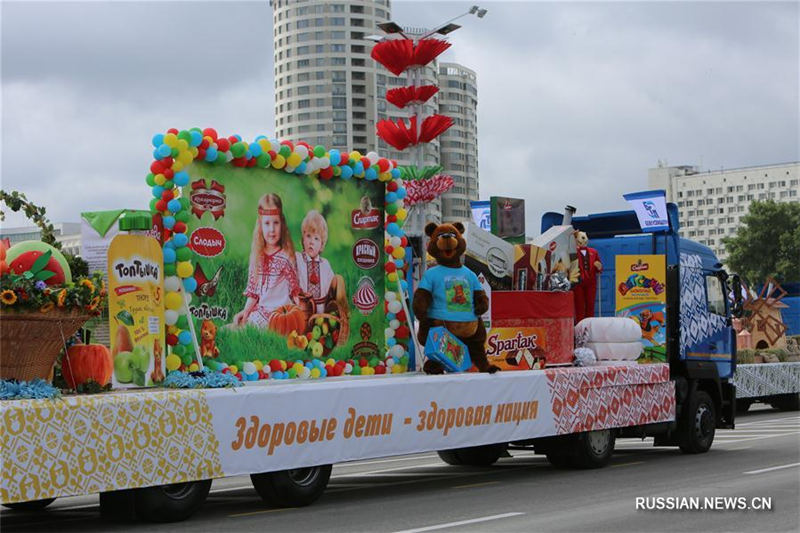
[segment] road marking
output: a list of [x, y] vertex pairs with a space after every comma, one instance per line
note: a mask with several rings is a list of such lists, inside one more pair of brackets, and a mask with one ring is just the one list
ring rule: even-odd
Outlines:
[[486, 482], [470, 484], [455, 486], [452, 488], [457, 489], [470, 488], [491, 485], [500, 483], [497, 481], [488, 481], [490, 482]]
[[629, 466], [634, 465], [641, 464], [645, 463], [642, 461], [636, 461], [634, 462], [622, 463], [618, 464], [610, 465], [610, 468], [621, 467]]
[[288, 507], [290, 508], [265, 509], [267, 510], [254, 511], [242, 513], [239, 513], [228, 515], [228, 517], [239, 517], [257, 515], [271, 513], [287, 511], [297, 509], [299, 508]]
[[458, 521], [435, 525], [418, 528], [399, 531], [394, 533], [416, 533], [435, 530], [448, 528], [470, 524], [483, 522], [523, 515], [526, 513], [518, 512], [512, 512], [501, 514], [488, 516], [474, 519]]
[[762, 469], [751, 471], [744, 472], [744, 474], [749, 474], [747, 475], [756, 474], [790, 468], [800, 466], [800, 463], [793, 463], [791, 464], [783, 465]]

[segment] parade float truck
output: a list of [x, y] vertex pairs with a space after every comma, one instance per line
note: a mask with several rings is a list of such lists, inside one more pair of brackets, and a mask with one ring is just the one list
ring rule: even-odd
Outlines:
[[[414, 353], [407, 301], [404, 186], [395, 163], [370, 154], [346, 153], [261, 137], [249, 145], [237, 137], [222, 138], [212, 130], [193, 129], [154, 137], [154, 162], [146, 179], [155, 197], [150, 208], [163, 252], [134, 244], [108, 259], [110, 320], [114, 373], [111, 393], [0, 401], [2, 457], [0, 500], [7, 507], [42, 508], [58, 497], [99, 493], [102, 515], [158, 521], [185, 520], [203, 506], [213, 479], [249, 474], [256, 491], [273, 506], [311, 505], [324, 491], [334, 463], [434, 451], [448, 464], [490, 466], [509, 449], [532, 448], [558, 466], [594, 468], [609, 462], [616, 438], [656, 435], [656, 444], [678, 446], [688, 454], [708, 451], [717, 427], [734, 427], [733, 348], [725, 297], [725, 276], [709, 249], [678, 238], [677, 212], [672, 208], [667, 232], [643, 234], [631, 212], [576, 218], [572, 225], [586, 231], [610, 271], [618, 255], [649, 281], [627, 288], [627, 296], [657, 292], [665, 301], [652, 303], [654, 336], [639, 361], [616, 361], [612, 349], [592, 364], [577, 367], [573, 361], [573, 305], [570, 291], [493, 291], [487, 355], [505, 363], [496, 374], [468, 372], [433, 376], [414, 372], [423, 355]], [[547, 275], [564, 264], [549, 257], [568, 246], [573, 229], [548, 214], [544, 219], [553, 236], [534, 268]], [[208, 371], [206, 384], [223, 375], [245, 385], [237, 388], [158, 388], [193, 378], [199, 368]], [[291, 251], [308, 286], [288, 280], [283, 293], [273, 277], [286, 274]], [[263, 313], [265, 301], [290, 299], [302, 293], [307, 299]], [[662, 271], [643, 272], [649, 262], [662, 261]], [[139, 303], [163, 302], [163, 309], [149, 311]], [[610, 301], [613, 288], [602, 282], [602, 296]], [[604, 328], [597, 326], [592, 340], [604, 339]]]

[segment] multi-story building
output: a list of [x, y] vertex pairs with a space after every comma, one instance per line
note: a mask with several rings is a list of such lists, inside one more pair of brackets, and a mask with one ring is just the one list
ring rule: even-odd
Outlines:
[[666, 190], [668, 201], [678, 204], [681, 223], [681, 236], [695, 240], [712, 248], [716, 255], [723, 261], [728, 257], [721, 239], [735, 234], [742, 218], [748, 211], [751, 201], [771, 199], [780, 202], [800, 202], [800, 162], [789, 163], [730, 169], [702, 171], [693, 166], [668, 166], [661, 164], [656, 168], [648, 169], [649, 188]]
[[465, 221], [471, 218], [470, 201], [479, 200], [479, 185], [477, 130], [477, 86], [475, 72], [458, 64], [441, 62], [439, 66], [439, 112], [452, 118], [454, 123], [440, 138], [440, 152], [441, 164], [454, 179], [456, 185], [441, 198], [443, 219]]
[[[385, 101], [386, 90], [407, 85], [406, 76], [396, 77], [370, 58], [374, 42], [366, 38], [379, 33], [378, 24], [391, 20], [391, 0], [270, 0], [273, 11], [275, 102], [275, 134], [278, 138], [318, 144], [343, 150], [376, 151], [382, 156], [397, 160], [400, 165], [416, 165], [420, 163], [414, 148], [398, 152], [377, 137], [375, 126], [378, 120], [408, 118], [411, 111], [399, 109]], [[453, 176], [457, 183], [453, 191], [443, 199], [410, 210], [405, 229], [411, 235], [420, 234], [427, 220], [439, 221], [443, 218], [466, 220], [469, 216], [469, 200], [477, 199], [478, 191], [476, 123], [476, 91], [475, 72], [455, 64], [434, 62], [425, 68], [421, 83], [440, 86], [440, 92], [425, 103], [423, 111], [425, 116], [440, 113], [453, 117], [455, 124], [441, 139], [448, 138], [448, 150], [440, 156], [440, 138], [422, 147], [422, 166], [443, 164], [445, 172]], [[408, 35], [422, 35], [426, 30], [420, 28], [404, 28]]]
[[[81, 240], [81, 223], [55, 223], [53, 226], [53, 234], [57, 241], [61, 243], [62, 251], [74, 255], [80, 254]], [[10, 244], [13, 245], [19, 242], [41, 239], [41, 229], [37, 226], [26, 226], [24, 227], [0, 228], [0, 240], [4, 239], [8, 239]]]

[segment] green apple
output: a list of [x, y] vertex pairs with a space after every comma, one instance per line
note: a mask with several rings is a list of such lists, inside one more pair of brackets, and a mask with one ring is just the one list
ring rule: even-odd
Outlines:
[[312, 330], [312, 339], [315, 340], [319, 339], [321, 335], [321, 331], [320, 326], [316, 325], [315, 325]]
[[311, 352], [314, 357], [318, 358], [322, 356], [323, 354], [323, 348], [322, 344], [318, 343], [316, 343], [313, 347]]
[[119, 352], [114, 359], [114, 371], [117, 381], [121, 383], [131, 383], [133, 376], [131, 365], [132, 357], [133, 356], [132, 352]]
[[150, 365], [150, 354], [146, 348], [141, 345], [136, 345], [132, 353], [131, 362], [134, 368], [144, 372], [148, 370]]
[[323, 324], [324, 320], [322, 317], [317, 317], [315, 321], [315, 323], [317, 326], [321, 326]]

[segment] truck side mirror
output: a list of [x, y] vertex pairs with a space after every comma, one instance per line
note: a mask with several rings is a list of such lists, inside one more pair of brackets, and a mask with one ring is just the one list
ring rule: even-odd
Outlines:
[[733, 305], [731, 310], [731, 314], [733, 317], [740, 318], [743, 314], [743, 302], [741, 278], [738, 274], [732, 274], [731, 281], [733, 296]]

